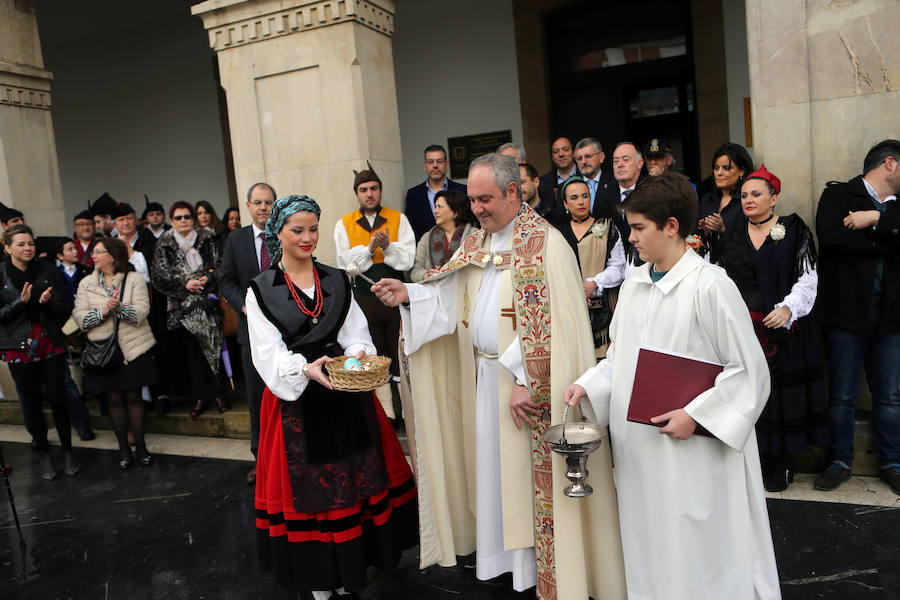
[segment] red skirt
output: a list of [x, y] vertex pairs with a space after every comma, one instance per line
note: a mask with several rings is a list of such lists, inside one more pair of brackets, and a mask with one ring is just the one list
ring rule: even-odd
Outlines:
[[374, 395], [372, 399], [377, 417], [383, 457], [388, 477], [388, 488], [352, 506], [315, 513], [295, 512], [284, 441], [280, 400], [266, 388], [262, 398], [260, 413], [260, 434], [257, 458], [257, 476], [255, 492], [256, 524], [260, 564], [264, 571], [272, 571], [281, 583], [292, 583], [300, 590], [333, 590], [343, 586], [348, 591], [360, 591], [367, 583], [366, 569], [370, 566], [386, 570], [396, 566], [403, 550], [418, 544], [418, 524], [417, 493], [412, 473], [391, 425]]

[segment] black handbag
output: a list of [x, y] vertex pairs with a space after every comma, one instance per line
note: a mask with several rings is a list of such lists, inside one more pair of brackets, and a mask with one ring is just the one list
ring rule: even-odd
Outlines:
[[[81, 361], [82, 368], [87, 371], [100, 372], [116, 369], [124, 364], [124, 356], [119, 346], [117, 336], [118, 332], [119, 320], [116, 315], [113, 334], [109, 337], [99, 341], [86, 340]], [[124, 290], [123, 288], [120, 292], [120, 300]], [[124, 280], [122, 286], [124, 289]]]

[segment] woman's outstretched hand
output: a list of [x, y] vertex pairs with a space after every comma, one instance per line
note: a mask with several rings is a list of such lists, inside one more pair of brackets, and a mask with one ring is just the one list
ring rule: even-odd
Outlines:
[[324, 370], [324, 364], [333, 362], [333, 358], [327, 356], [323, 356], [310, 363], [305, 364], [302, 370], [305, 376], [309, 379], [316, 382], [330, 390], [334, 389], [330, 380]]

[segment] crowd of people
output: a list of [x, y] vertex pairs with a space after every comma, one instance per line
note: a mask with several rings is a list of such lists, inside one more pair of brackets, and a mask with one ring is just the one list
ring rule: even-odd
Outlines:
[[[335, 218], [336, 269], [315, 261], [321, 207], [307, 195], [278, 196], [271, 184], [256, 183], [247, 191], [248, 226], [233, 207], [219, 220], [210, 203], [175, 202], [168, 210], [149, 202], [138, 223], [133, 207], [104, 196], [75, 218], [72, 238], [35, 239], [18, 210], [3, 209], [5, 261], [0, 270], [0, 359], [8, 362], [40, 460], [41, 478], [56, 478], [41, 405], [49, 401], [61, 442], [66, 475], [79, 472], [71, 451], [71, 426], [84, 438], [94, 435], [65, 361], [80, 329], [85, 389], [101, 398], [117, 433], [121, 469], [153, 464], [144, 439], [143, 414], [148, 401], [165, 413], [171, 395], [189, 395], [194, 418], [210, 406], [229, 411], [224, 382], [240, 359], [250, 413], [256, 517], [261, 565], [319, 600], [355, 593], [367, 584], [367, 567], [392, 568], [404, 549], [419, 543], [421, 566], [455, 564], [457, 556], [474, 553], [479, 580], [510, 573], [515, 590], [536, 586], [539, 598], [720, 596], [729, 593], [775, 599], [779, 588], [763, 492], [785, 490], [793, 479], [793, 457], [811, 446], [829, 447], [829, 466], [815, 481], [815, 488], [833, 491], [851, 476], [858, 370], [867, 369], [881, 478], [900, 495], [900, 217], [900, 141], [884, 140], [867, 151], [860, 177], [826, 185], [816, 215], [816, 236], [798, 214], [777, 214], [782, 181], [738, 144], [725, 143], [713, 154], [711, 178], [695, 184], [673, 170], [675, 156], [663, 138], [615, 144], [609, 170], [600, 140], [558, 137], [549, 147], [553, 168], [540, 176], [520, 145], [509, 143], [471, 162], [466, 186], [449, 179], [447, 150], [435, 144], [424, 149], [425, 182], [407, 190], [403, 211], [382, 206], [383, 183], [371, 165], [353, 175], [352, 188], [360, 208]], [[649, 346], [723, 365], [714, 386], [684, 406], [651, 419], [658, 429], [626, 419], [639, 353]], [[550, 423], [562, 419], [562, 399], [611, 432], [590, 462], [595, 495], [578, 501], [564, 497], [565, 467], [540, 438]], [[336, 355], [391, 357], [390, 381], [370, 394], [335, 391], [324, 368]], [[393, 431], [403, 420], [410, 438], [411, 472]]]
[[[19, 210], [0, 206], [4, 251], [0, 277], [5, 280], [0, 317], [2, 340], [0, 358], [9, 365], [33, 447], [40, 453], [40, 477], [51, 482], [61, 472], [74, 477], [79, 470], [71, 451], [72, 427], [84, 441], [95, 438], [83, 395], [94, 393], [113, 424], [119, 446], [119, 467], [150, 466], [154, 459], [147, 449], [144, 433], [144, 411], [151, 402], [159, 415], [168, 412], [173, 395], [192, 397], [191, 416], [196, 417], [213, 402], [222, 413], [228, 410], [221, 369], [230, 360], [229, 345], [223, 341], [223, 317], [235, 310], [219, 297], [218, 286], [221, 258], [227, 233], [240, 228], [239, 214], [229, 212], [227, 225], [220, 222], [209, 202], [174, 202], [167, 216], [162, 205], [148, 201], [139, 221], [131, 204], [117, 202], [106, 193], [73, 218], [73, 236], [36, 237]], [[47, 437], [48, 427], [42, 409], [45, 402], [50, 405], [63, 452], [62, 470], [51, 456]], [[80, 388], [72, 376], [73, 370], [83, 376]], [[235, 339], [232, 345], [235, 356], [240, 352]]]

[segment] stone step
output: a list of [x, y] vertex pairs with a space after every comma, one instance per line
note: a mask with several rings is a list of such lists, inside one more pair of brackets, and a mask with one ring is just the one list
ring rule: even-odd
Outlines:
[[[203, 437], [218, 437], [250, 440], [250, 422], [246, 399], [241, 389], [235, 392], [229, 392], [228, 398], [232, 408], [226, 413], [220, 413], [213, 404], [195, 420], [187, 413], [194, 403], [189, 398], [174, 398], [170, 412], [159, 418], [149, 406], [144, 428], [148, 434], [157, 433]], [[871, 414], [867, 411], [858, 411], [855, 435], [855, 457], [852, 469], [853, 475], [878, 476], [878, 466], [875, 454]], [[811, 447], [808, 451], [794, 458], [795, 469], [799, 472], [820, 473], [828, 464], [827, 449]], [[0, 424], [23, 425], [23, 420], [18, 401], [0, 400]], [[110, 430], [113, 426], [108, 418], [101, 415], [99, 403], [89, 399], [86, 404], [91, 415], [91, 424], [95, 429]], [[403, 447], [407, 449], [405, 432], [401, 428], [397, 433]], [[52, 427], [52, 415], [48, 407], [43, 411]]]
[[[145, 431], [149, 434], [158, 433], [204, 437], [219, 437], [250, 440], [250, 422], [246, 399], [243, 394], [229, 393], [228, 396], [232, 409], [225, 413], [220, 413], [214, 403], [209, 406], [206, 411], [193, 420], [188, 413], [194, 402], [187, 398], [173, 398], [171, 410], [160, 418], [148, 404], [145, 422]], [[18, 401], [0, 401], [0, 423], [24, 425]], [[99, 402], [88, 399], [86, 405], [91, 417], [91, 426], [96, 429], [111, 430], [112, 424], [108, 417], [101, 415]], [[53, 422], [51, 410], [45, 407], [44, 413], [51, 426]]]

